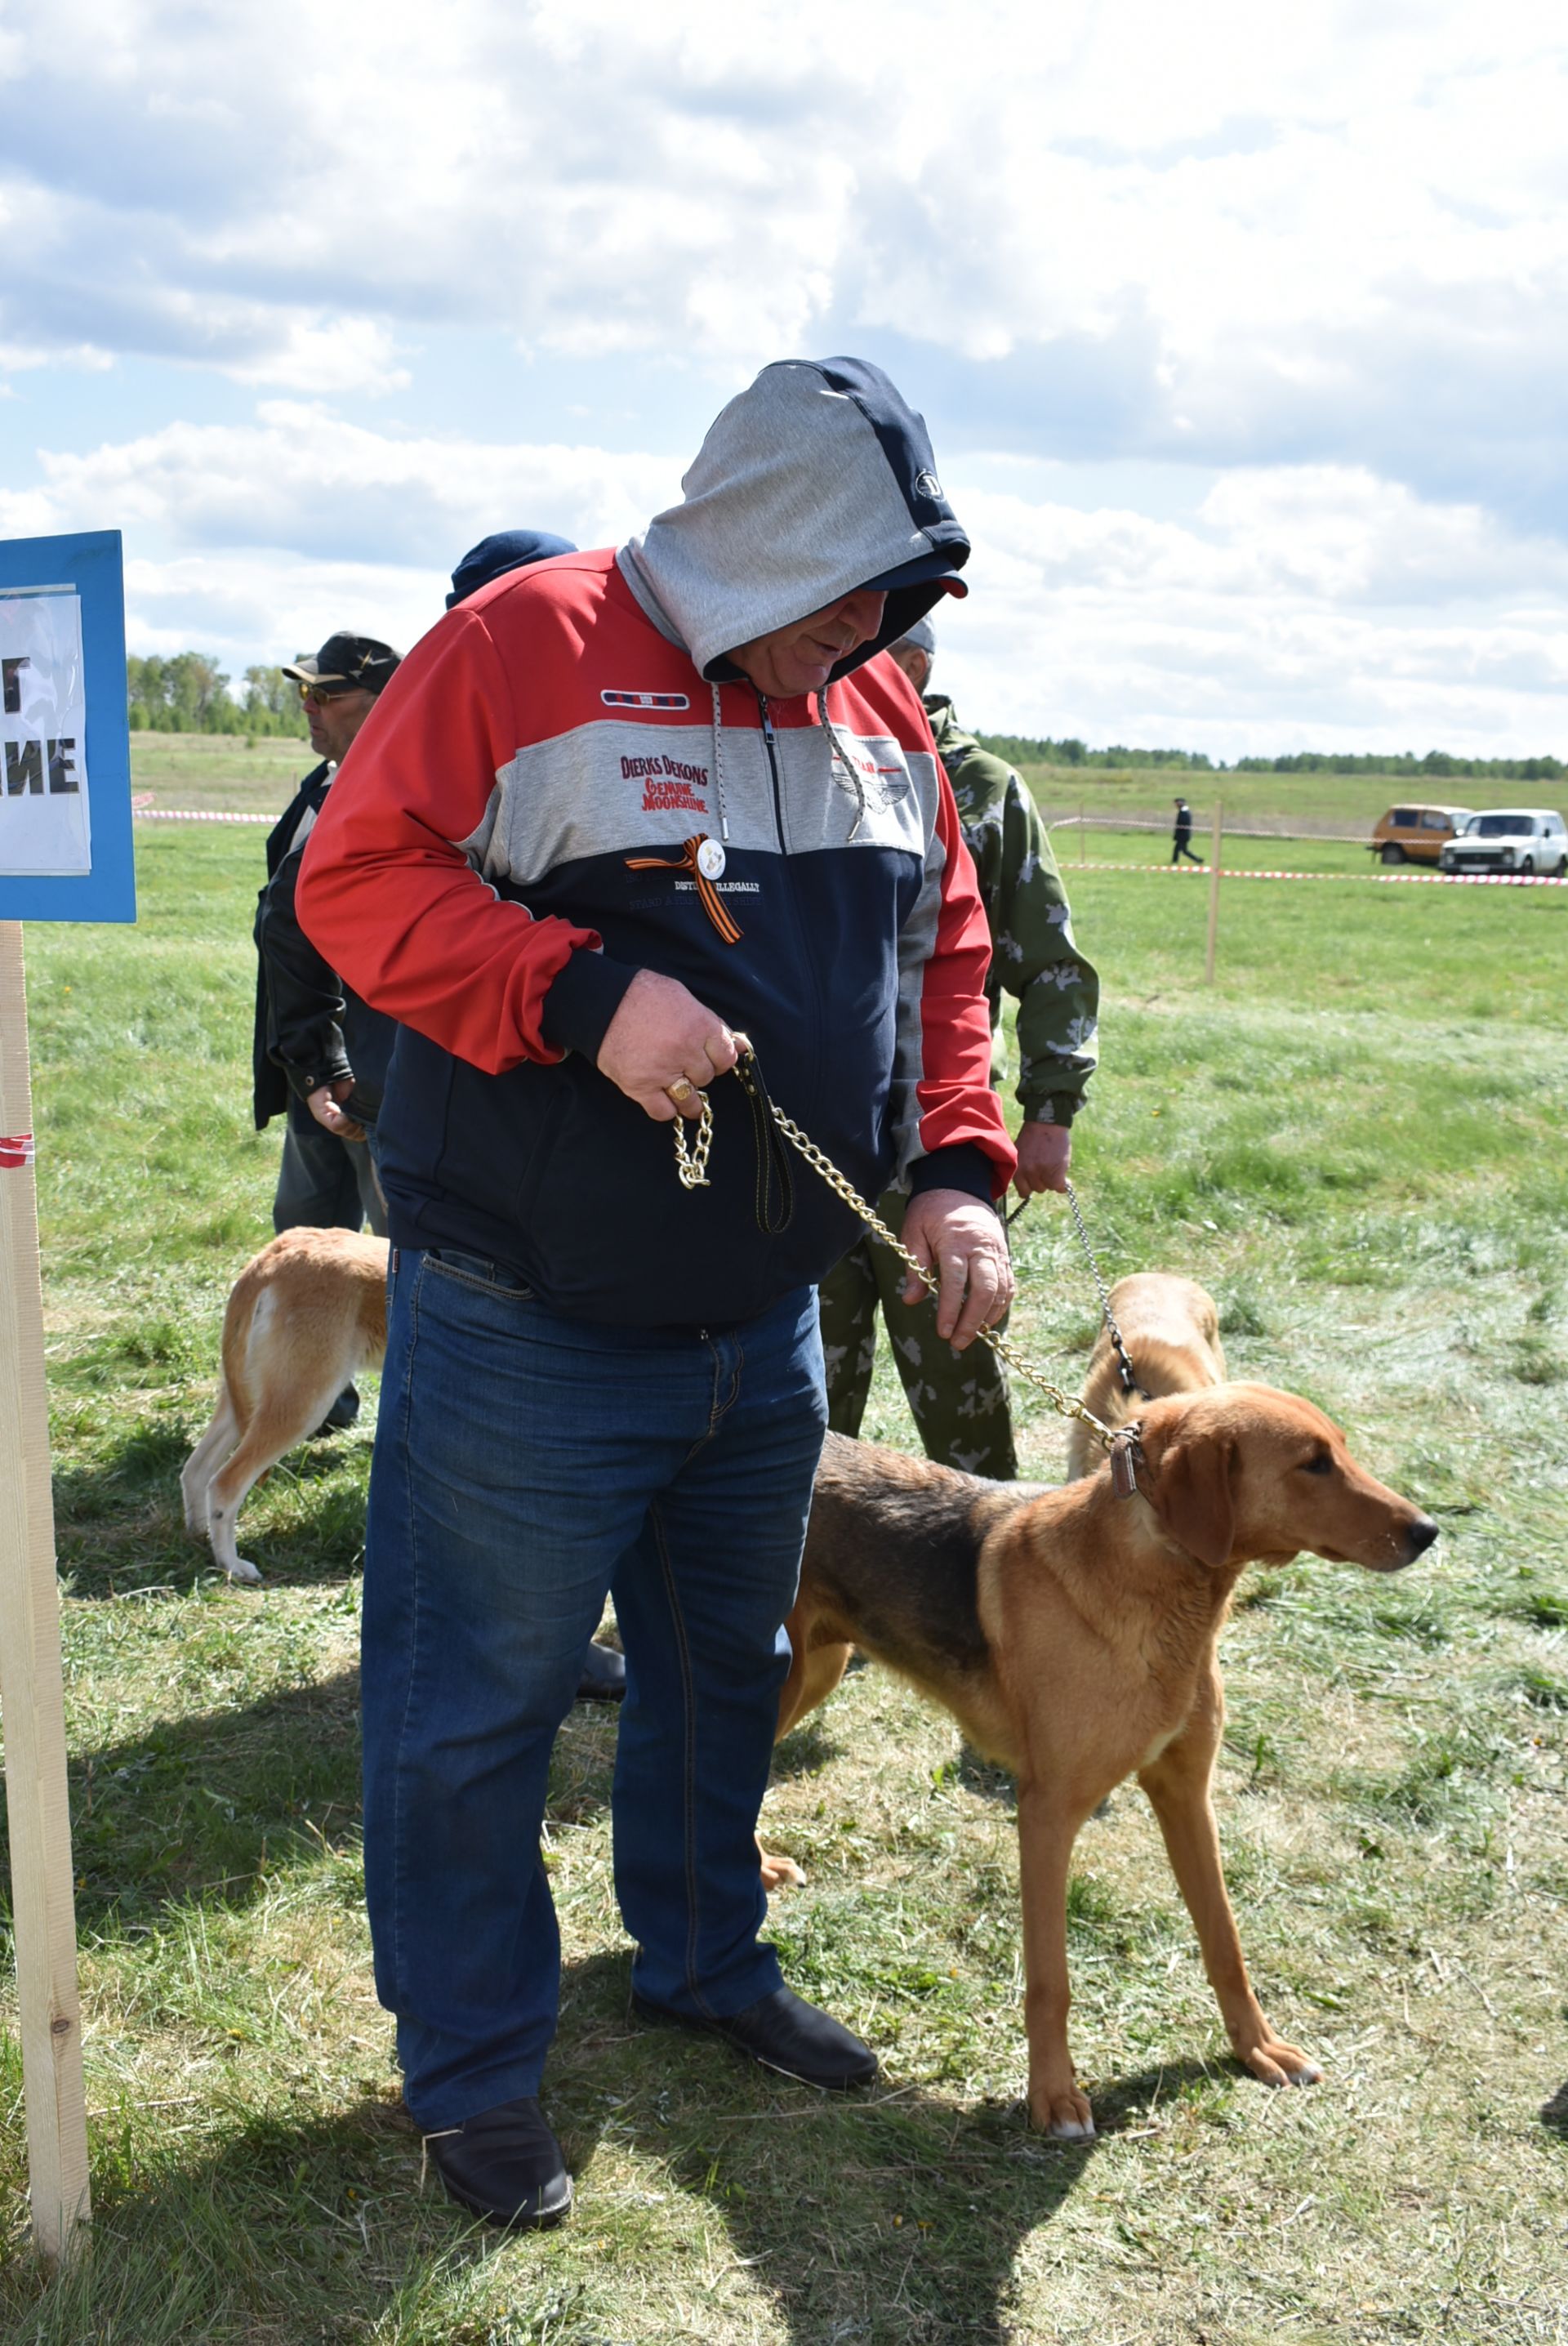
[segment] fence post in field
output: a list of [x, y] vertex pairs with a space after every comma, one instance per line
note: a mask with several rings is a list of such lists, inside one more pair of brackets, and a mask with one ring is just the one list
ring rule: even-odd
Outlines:
[[57, 2259], [89, 2212], [87, 2157], [47, 1417], [28, 1047], [21, 923], [0, 921], [0, 1719], [5, 1734], [5, 1782], [31, 2205], [36, 2239], [46, 2255]]
[[1212, 985], [1215, 982], [1217, 932], [1219, 906], [1222, 842], [1222, 801], [1217, 800], [1213, 814], [1206, 967], [1206, 983]]
[[1081, 804], [1079, 820], [1080, 829], [1080, 865], [1086, 863], [1086, 809]]

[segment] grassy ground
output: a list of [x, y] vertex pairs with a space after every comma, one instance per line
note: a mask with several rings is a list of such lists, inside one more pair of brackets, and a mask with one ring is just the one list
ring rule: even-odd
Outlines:
[[300, 777], [317, 762], [302, 729], [299, 739], [137, 733], [131, 735], [132, 790], [149, 796], [154, 807], [280, 812]]
[[[1217, 986], [1201, 987], [1206, 890], [1115, 869], [1074, 877], [1079, 929], [1106, 974], [1105, 1067], [1076, 1145], [1080, 1190], [1109, 1269], [1178, 1266], [1215, 1290], [1235, 1368], [1309, 1392], [1347, 1424], [1363, 1458], [1439, 1515], [1441, 1547], [1397, 1581], [1308, 1562], [1249, 1581], [1226, 1645], [1231, 1717], [1219, 1795], [1230, 1882], [1266, 2009], [1329, 2073], [1318, 2090], [1274, 2097], [1229, 2062], [1179, 1903], [1141, 1798], [1125, 1790], [1082, 1840], [1072, 1902], [1075, 2049], [1105, 2132], [1092, 2151], [1052, 2147], [1025, 2130], [1012, 1793], [932, 1711], [866, 1668], [783, 1748], [765, 1823], [811, 1879], [774, 1911], [789, 1978], [867, 2033], [885, 2057], [881, 2091], [843, 2107], [627, 2021], [627, 1952], [612, 1907], [606, 1801], [615, 1722], [580, 1710], [562, 1736], [551, 1806], [552, 1861], [566, 1951], [565, 2013], [548, 2093], [579, 2178], [579, 2212], [559, 2234], [512, 2243], [472, 2229], [422, 2179], [372, 1984], [360, 1898], [353, 1658], [367, 1431], [299, 1452], [250, 1503], [243, 1545], [269, 1575], [262, 1592], [228, 1590], [180, 1533], [177, 1471], [209, 1408], [223, 1294], [268, 1224], [274, 1151], [245, 1117], [256, 833], [145, 829], [138, 838], [144, 920], [136, 930], [28, 933], [97, 2237], [76, 2275], [46, 2287], [25, 2250], [19, 2064], [0, 2039], [0, 2334], [17, 2346], [297, 2346], [305, 2340], [470, 2346], [993, 2341], [1547, 2341], [1566, 2338], [1568, 1626], [1562, 994], [1568, 898], [1562, 892], [1250, 882], [1227, 891]], [[1017, 1227], [1029, 1349], [1074, 1376], [1093, 1331], [1089, 1289], [1059, 1211], [1033, 1206]], [[1049, 1476], [1062, 1457], [1055, 1424], [1023, 1404], [1026, 1467]], [[911, 1429], [884, 1362], [868, 1433], [907, 1444]]]

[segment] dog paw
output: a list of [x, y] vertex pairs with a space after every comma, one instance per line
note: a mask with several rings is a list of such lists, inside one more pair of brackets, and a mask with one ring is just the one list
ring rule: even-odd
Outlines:
[[1096, 2132], [1089, 2102], [1082, 2094], [1074, 2090], [1058, 2096], [1031, 2095], [1031, 2118], [1035, 2127], [1054, 2138], [1066, 2142], [1087, 2142], [1095, 2140]]
[[225, 1567], [228, 1578], [232, 1582], [247, 1585], [260, 1585], [263, 1577], [259, 1569], [249, 1561], [238, 1556], [232, 1564]]
[[760, 1851], [760, 1876], [763, 1888], [770, 1896], [785, 1889], [806, 1886], [807, 1876], [797, 1862], [785, 1854]]
[[1255, 2076], [1272, 2086], [1303, 2086], [1322, 2082], [1323, 2069], [1298, 2049], [1284, 2041], [1270, 2037], [1237, 2049], [1240, 2058]]

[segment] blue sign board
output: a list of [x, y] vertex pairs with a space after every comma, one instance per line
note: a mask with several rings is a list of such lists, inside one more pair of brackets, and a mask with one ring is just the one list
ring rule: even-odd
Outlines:
[[130, 922], [136, 920], [121, 538], [117, 531], [0, 541], [0, 921]]

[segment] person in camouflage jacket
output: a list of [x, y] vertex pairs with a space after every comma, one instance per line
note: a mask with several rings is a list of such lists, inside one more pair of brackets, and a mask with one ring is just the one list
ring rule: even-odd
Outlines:
[[[949, 698], [925, 693], [925, 705], [975, 866], [993, 944], [987, 985], [994, 1042], [993, 1080], [1000, 1087], [1006, 1069], [1001, 1017], [1003, 991], [1017, 998], [1019, 1192], [1064, 1188], [1070, 1163], [1070, 1128], [1096, 1062], [1098, 975], [1074, 943], [1068, 903], [1053, 850], [1032, 796], [1016, 771], [960, 729]], [[994, 1352], [977, 1343], [960, 1354], [938, 1338], [932, 1299], [905, 1303], [903, 1269], [889, 1250], [868, 1237], [841, 1261], [820, 1289], [820, 1314], [831, 1428], [853, 1436], [860, 1426], [871, 1381], [879, 1307], [887, 1320], [896, 1364], [927, 1454], [943, 1464], [1000, 1480], [1014, 1479], [1016, 1464], [1005, 1372]], [[935, 646], [929, 621], [889, 650], [923, 694]], [[893, 1190], [880, 1198], [878, 1211], [896, 1232], [907, 1200]]]

